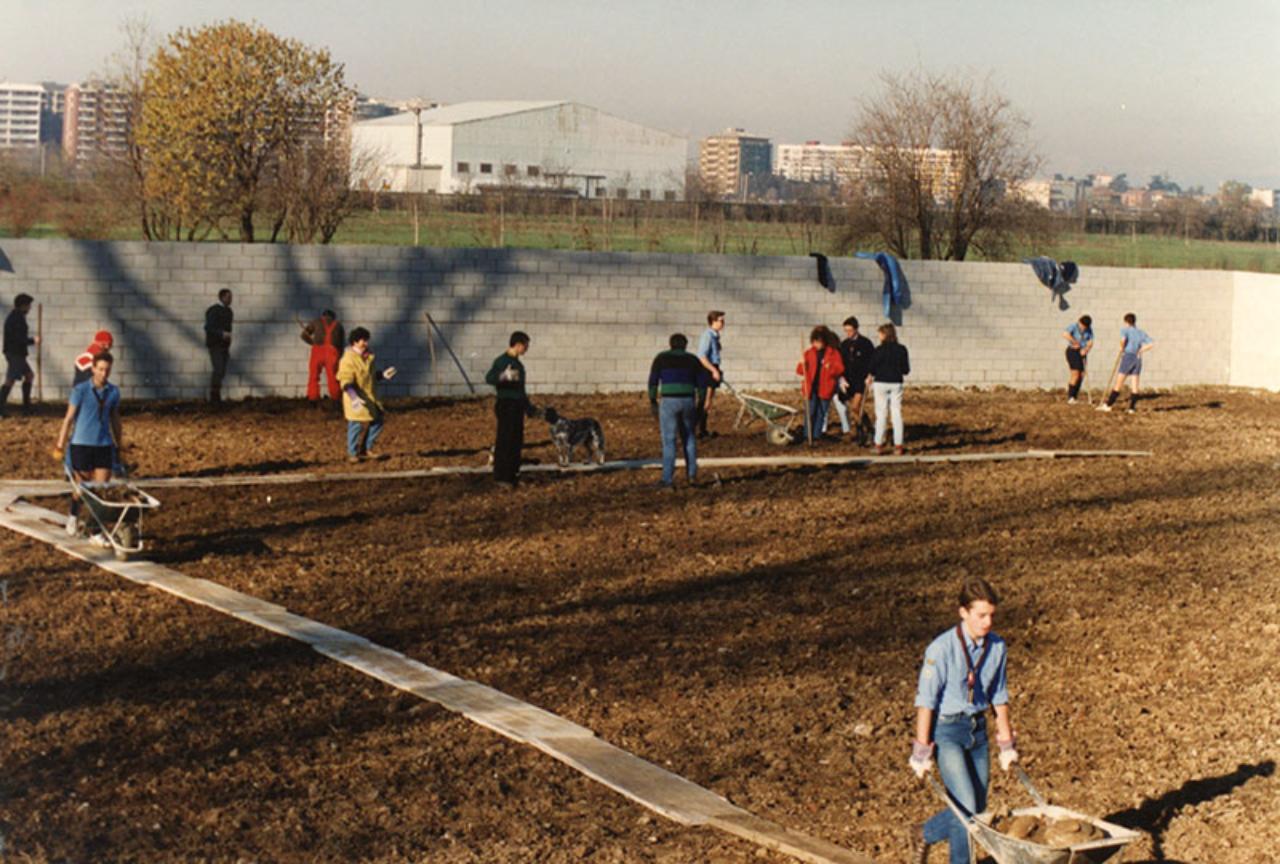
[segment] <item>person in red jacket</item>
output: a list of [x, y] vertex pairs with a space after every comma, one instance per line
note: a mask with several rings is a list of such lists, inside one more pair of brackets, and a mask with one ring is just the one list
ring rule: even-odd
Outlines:
[[805, 398], [810, 423], [809, 428], [815, 437], [820, 436], [824, 429], [829, 404], [837, 391], [845, 370], [836, 336], [826, 327], [820, 325], [812, 330], [810, 337], [810, 346], [796, 367], [796, 374], [803, 377], [802, 392]]
[[324, 371], [330, 399], [336, 404], [341, 397], [341, 391], [336, 376], [340, 356], [345, 344], [344, 328], [333, 310], [325, 309], [318, 318], [302, 325], [301, 339], [311, 346], [306, 393], [308, 400], [316, 403], [320, 400], [319, 373]]
[[74, 365], [72, 387], [92, 378], [93, 374], [93, 360], [100, 354], [110, 352], [113, 347], [113, 336], [108, 330], [99, 330], [94, 335], [93, 340], [89, 345], [86, 350], [76, 357]]

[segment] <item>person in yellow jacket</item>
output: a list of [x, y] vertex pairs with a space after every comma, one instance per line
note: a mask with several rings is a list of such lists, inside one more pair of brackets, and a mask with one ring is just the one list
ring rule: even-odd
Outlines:
[[395, 366], [380, 370], [375, 367], [375, 356], [369, 349], [370, 332], [365, 328], [357, 327], [349, 334], [349, 344], [338, 365], [337, 378], [343, 393], [344, 416], [348, 422], [347, 435], [347, 457], [350, 462], [381, 458], [372, 448], [382, 430], [384, 421], [384, 409], [376, 394], [376, 382], [392, 379], [396, 373]]

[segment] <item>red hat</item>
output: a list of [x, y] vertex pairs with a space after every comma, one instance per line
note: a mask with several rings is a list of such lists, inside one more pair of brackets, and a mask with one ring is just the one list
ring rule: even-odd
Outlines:
[[104, 330], [98, 330], [94, 336], [94, 342], [106, 349], [113, 347], [113, 337], [110, 331]]

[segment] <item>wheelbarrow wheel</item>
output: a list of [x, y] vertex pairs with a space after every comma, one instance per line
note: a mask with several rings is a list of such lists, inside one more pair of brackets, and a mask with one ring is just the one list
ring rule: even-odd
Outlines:
[[780, 426], [775, 425], [769, 427], [766, 431], [766, 438], [769, 443], [776, 446], [785, 446], [791, 443], [792, 439], [791, 432]]

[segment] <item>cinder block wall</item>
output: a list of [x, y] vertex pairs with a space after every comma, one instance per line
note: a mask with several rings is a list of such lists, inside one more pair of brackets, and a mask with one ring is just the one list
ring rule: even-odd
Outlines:
[[[311, 317], [323, 306], [335, 307], [346, 325], [371, 328], [375, 352], [401, 369], [390, 394], [464, 394], [467, 388], [438, 342], [436, 369], [430, 363], [425, 312], [432, 313], [481, 393], [483, 374], [513, 328], [525, 329], [534, 339], [527, 363], [534, 392], [642, 390], [652, 356], [675, 330], [697, 340], [709, 308], [726, 309], [725, 370], [730, 380], [749, 388], [795, 387], [794, 368], [810, 327], [820, 322], [836, 328], [847, 315], [857, 315], [870, 336], [882, 321], [881, 274], [872, 261], [833, 260], [838, 287], [833, 295], [818, 285], [810, 258], [565, 252], [500, 249], [443, 250], [396, 247], [319, 247], [125, 242], [0, 239], [0, 313], [7, 313], [15, 293], [27, 292], [43, 304], [45, 398], [63, 398], [74, 358], [103, 326], [117, 336], [117, 379], [129, 398], [195, 397], [205, 393], [209, 363], [203, 343], [203, 312], [223, 286], [234, 290], [235, 338], [226, 392], [230, 397], [303, 394], [308, 348], [299, 340], [295, 316]], [[1024, 264], [903, 262], [911, 285], [911, 306], [903, 313], [902, 340], [911, 350], [914, 384], [1060, 386], [1065, 377], [1063, 329], [1080, 314], [1092, 314], [1100, 343], [1092, 373], [1101, 381], [1114, 359], [1121, 316], [1131, 310], [1159, 344], [1143, 377], [1150, 387], [1231, 382], [1233, 340], [1257, 335], [1233, 321], [1236, 273], [1086, 268], [1061, 307]]]

